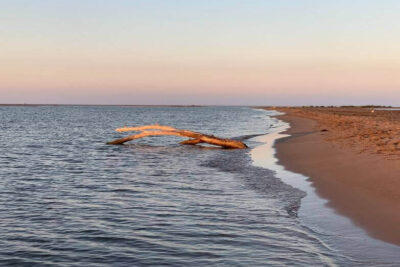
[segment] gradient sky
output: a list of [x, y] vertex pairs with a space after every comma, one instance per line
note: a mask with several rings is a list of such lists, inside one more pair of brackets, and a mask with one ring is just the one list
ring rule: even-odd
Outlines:
[[0, 103], [129, 104], [232, 104], [249, 105], [384, 104], [400, 106], [400, 1], [394, 0], [230, 0], [125, 0], [0, 0]]

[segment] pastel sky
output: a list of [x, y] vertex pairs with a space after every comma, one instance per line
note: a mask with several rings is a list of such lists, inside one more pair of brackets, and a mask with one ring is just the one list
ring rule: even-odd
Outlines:
[[400, 106], [400, 1], [392, 0], [156, 0], [0, 0], [0, 103], [117, 104], [223, 104], [246, 105], [280, 105], [383, 104]]

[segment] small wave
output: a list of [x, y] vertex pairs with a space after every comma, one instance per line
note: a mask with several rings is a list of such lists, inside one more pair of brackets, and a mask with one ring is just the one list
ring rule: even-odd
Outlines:
[[220, 153], [212, 158], [202, 163], [201, 166], [216, 168], [222, 171], [228, 172], [236, 174], [238, 178], [243, 180], [248, 187], [256, 191], [267, 195], [280, 201], [283, 205], [285, 209], [290, 216], [297, 216], [297, 212], [300, 206], [301, 199], [305, 196], [305, 192], [302, 191], [282, 182], [279, 178], [275, 177], [275, 173], [273, 171], [263, 168], [253, 166], [249, 155], [242, 150], [237, 150], [230, 153]]

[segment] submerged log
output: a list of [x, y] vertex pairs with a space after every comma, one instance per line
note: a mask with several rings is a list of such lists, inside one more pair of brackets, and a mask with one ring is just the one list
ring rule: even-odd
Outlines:
[[174, 135], [177, 136], [186, 137], [191, 138], [181, 142], [181, 144], [190, 145], [195, 145], [201, 143], [206, 143], [218, 146], [225, 148], [233, 148], [240, 149], [247, 148], [246, 144], [240, 141], [229, 139], [220, 138], [212, 135], [202, 134], [202, 133], [179, 129], [168, 126], [154, 125], [144, 125], [146, 126], [132, 127], [125, 127], [116, 129], [116, 131], [121, 132], [136, 131], [140, 131], [140, 133], [132, 135], [109, 142], [106, 144], [118, 145], [133, 140], [148, 136]]

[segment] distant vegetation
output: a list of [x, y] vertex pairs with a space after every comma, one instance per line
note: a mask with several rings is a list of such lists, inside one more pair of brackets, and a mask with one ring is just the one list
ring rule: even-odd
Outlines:
[[357, 106], [353, 106], [349, 105], [351, 106], [339, 106], [343, 108], [350, 107], [354, 107], [369, 108], [392, 108], [392, 106], [378, 105], [369, 105]]
[[393, 108], [392, 106], [378, 105], [365, 105], [359, 106], [351, 105], [333, 106], [334, 105], [328, 106], [317, 106], [311, 105], [309, 106], [302, 106], [302, 108]]

